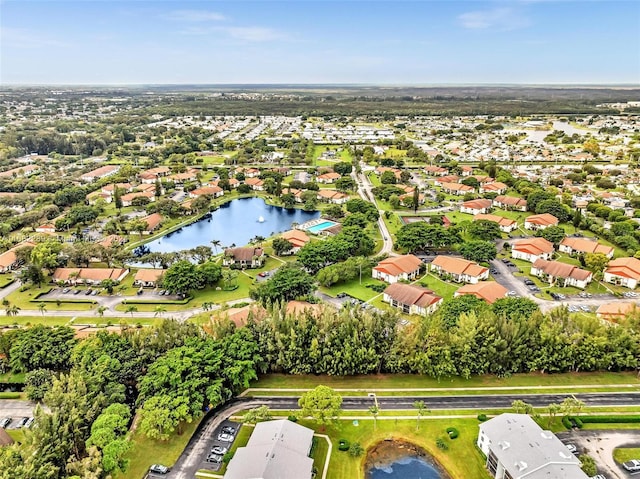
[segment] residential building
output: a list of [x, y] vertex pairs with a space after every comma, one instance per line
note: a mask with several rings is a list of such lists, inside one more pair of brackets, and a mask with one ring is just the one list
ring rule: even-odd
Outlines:
[[127, 239], [121, 236], [113, 234], [115, 235], [109, 235], [97, 243], [105, 248], [111, 247], [115, 247], [120, 246], [126, 243]]
[[36, 165], [27, 165], [0, 172], [0, 178], [12, 178], [28, 177], [35, 173], [37, 173], [40, 169], [40, 167]]
[[290, 242], [293, 246], [292, 250], [284, 254], [297, 254], [302, 247], [310, 241], [309, 237], [304, 231], [296, 229], [292, 229], [294, 230], [287, 231], [281, 234], [281, 238], [282, 238]]
[[158, 286], [161, 279], [165, 271], [161, 269], [139, 269], [136, 273], [134, 277], [134, 286], [149, 287], [154, 287]]
[[123, 207], [131, 206], [134, 202], [135, 198], [147, 198], [149, 202], [155, 202], [155, 194], [152, 192], [132, 192], [134, 193], [129, 193], [121, 196], [121, 199]]
[[517, 228], [517, 222], [514, 220], [500, 216], [492, 214], [476, 214], [473, 219], [473, 221], [478, 221], [482, 220], [494, 222], [498, 224], [500, 231], [507, 233], [509, 233]]
[[565, 237], [559, 245], [559, 251], [567, 253], [571, 255], [589, 253], [602, 253], [610, 259], [613, 258], [615, 248], [598, 243], [596, 240], [584, 239], [586, 238]]
[[558, 218], [552, 215], [547, 213], [532, 215], [526, 218], [524, 225], [526, 229], [535, 230], [542, 230], [548, 227], [553, 226], [558, 226], [559, 222]]
[[543, 429], [528, 415], [522, 414], [505, 413], [480, 424], [477, 445], [486, 457], [486, 466], [491, 476], [497, 479], [588, 479], [587, 475], [581, 470], [581, 464], [577, 457], [551, 432]]
[[559, 286], [573, 286], [584, 290], [592, 279], [593, 275], [591, 271], [584, 270], [575, 266], [557, 261], [549, 261], [539, 258], [533, 264], [531, 270], [531, 274], [540, 278], [552, 285], [555, 284]]
[[189, 194], [189, 197], [193, 199], [203, 195], [209, 195], [214, 198], [220, 197], [224, 195], [223, 189], [218, 186], [206, 186], [192, 190]]
[[39, 226], [34, 229], [38, 233], [46, 233], [48, 234], [55, 233], [56, 230], [55, 225], [48, 223], [50, 224], [44, 224]]
[[388, 303], [392, 306], [402, 310], [403, 313], [410, 314], [424, 315], [433, 313], [444, 300], [432, 291], [419, 286], [401, 283], [392, 283], [383, 291], [383, 301]]
[[317, 177], [316, 179], [318, 183], [331, 184], [340, 179], [341, 175], [337, 173], [333, 172], [329, 172], [318, 176]]
[[286, 419], [260, 422], [256, 425], [246, 446], [237, 449], [227, 468], [224, 479], [311, 479], [313, 475], [313, 459], [309, 457], [313, 439], [313, 430], [300, 425]]
[[454, 297], [465, 295], [472, 295], [487, 302], [487, 303], [492, 304], [499, 299], [506, 297], [508, 290], [500, 284], [494, 281], [487, 281], [474, 284], [468, 284], [461, 287], [454, 293]]
[[456, 175], [445, 175], [447, 176], [442, 176], [435, 179], [434, 180], [434, 185], [442, 187], [445, 184], [451, 184], [458, 183], [458, 181], [462, 178]]
[[388, 283], [395, 283], [401, 280], [411, 281], [419, 276], [422, 261], [414, 255], [409, 254], [401, 256], [390, 257], [379, 262], [372, 270], [372, 278], [379, 279]]
[[492, 201], [488, 199], [473, 199], [475, 200], [466, 201], [461, 204], [460, 208], [460, 212], [469, 214], [473, 215], [482, 214], [488, 213], [491, 209], [492, 205]]
[[519, 211], [526, 212], [527, 210], [527, 202], [525, 199], [516, 197], [508, 196], [497, 196], [493, 201], [494, 206], [502, 209]]
[[448, 275], [452, 277], [453, 281], [458, 282], [475, 284], [482, 280], [488, 279], [489, 275], [489, 269], [485, 267], [481, 266], [474, 262], [461, 258], [439, 255], [433, 261], [430, 266], [431, 270], [436, 272], [441, 275]]
[[264, 181], [256, 177], [249, 177], [245, 179], [244, 183], [250, 186], [253, 190], [260, 191], [264, 190]]
[[434, 176], [443, 176], [447, 174], [448, 170], [445, 168], [433, 165], [431, 166], [426, 166], [424, 169], [427, 175]]
[[480, 185], [479, 192], [483, 194], [484, 193], [492, 193], [503, 194], [507, 191], [508, 187], [506, 184], [499, 182], [495, 181], [493, 182]]
[[612, 302], [611, 303], [601, 304], [598, 308], [596, 312], [598, 318], [613, 321], [617, 321], [636, 311], [638, 306], [635, 302]]
[[120, 165], [105, 165], [82, 175], [80, 180], [87, 182], [91, 182], [117, 173], [120, 169]]
[[624, 258], [620, 258], [610, 261], [607, 267], [604, 271], [604, 281], [610, 283], [624, 286], [634, 290], [640, 281], [640, 259], [629, 257]]
[[[409, 193], [399, 196], [400, 203], [404, 206], [408, 206], [407, 205], [413, 206], [413, 200], [414, 196], [413, 193]], [[418, 197], [418, 204], [421, 205], [425, 203], [425, 197], [426, 196], [419, 192]]]
[[349, 195], [335, 190], [325, 189], [320, 189], [317, 194], [317, 199], [323, 201], [335, 204], [342, 204], [346, 203], [349, 199]]
[[228, 248], [224, 250], [223, 261], [223, 266], [235, 266], [239, 268], [256, 268], [261, 266], [264, 262], [264, 252], [262, 248], [254, 247], [239, 247], [237, 248]]
[[163, 220], [163, 216], [158, 213], [154, 213], [141, 219], [148, 225], [145, 231], [142, 232], [145, 234], [150, 234], [160, 227]]
[[532, 263], [541, 258], [546, 260], [550, 260], [554, 251], [553, 243], [541, 237], [531, 237], [513, 242], [511, 249], [511, 257], [515, 259], [521, 259]]
[[23, 261], [21, 261], [16, 253], [17, 250], [24, 247], [34, 247], [35, 243], [28, 242], [24, 242], [17, 245], [5, 252], [0, 255], [0, 273], [5, 273], [9, 272], [18, 268], [22, 265]]
[[453, 195], [459, 195], [457, 196], [463, 195], [467, 193], [472, 193], [475, 191], [473, 187], [464, 184], [454, 183], [442, 183], [441, 187], [442, 187], [443, 192]]
[[109, 279], [119, 282], [123, 280], [129, 272], [129, 269], [117, 268], [57, 268], [52, 277], [52, 281], [57, 282], [61, 281], [67, 284], [81, 284], [98, 285], [103, 281]]

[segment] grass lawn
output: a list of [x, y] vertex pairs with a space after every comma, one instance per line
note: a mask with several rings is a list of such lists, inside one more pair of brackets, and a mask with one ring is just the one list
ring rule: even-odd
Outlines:
[[455, 292], [463, 285], [444, 281], [437, 276], [431, 273], [428, 273], [421, 278], [416, 284], [432, 290], [437, 294], [445, 299], [449, 299], [453, 297]]
[[316, 443], [315, 447], [311, 456], [313, 459], [313, 467], [316, 472], [316, 477], [321, 478], [324, 470], [327, 455], [329, 451], [329, 445], [325, 437], [319, 437], [315, 436], [314, 439]]
[[13, 440], [18, 443], [22, 443], [24, 440], [24, 432], [20, 429], [11, 429], [13, 430], [8, 430], [6, 431]]
[[[353, 458], [346, 452], [338, 451], [338, 443], [340, 439], [347, 439], [350, 443], [359, 442], [365, 451], [382, 441], [390, 439], [405, 440], [423, 448], [453, 477], [463, 477], [469, 479], [483, 479], [489, 477], [484, 467], [484, 460], [475, 445], [478, 432], [478, 420], [472, 419], [433, 420], [420, 422], [420, 428], [416, 432], [416, 421], [397, 420], [378, 421], [375, 429], [373, 420], [360, 420], [357, 426], [351, 421], [340, 421], [334, 426], [328, 426], [325, 431], [317, 431], [328, 434], [332, 442], [333, 448], [327, 478], [338, 479], [363, 477], [366, 454], [359, 458]], [[460, 438], [453, 440], [449, 440], [445, 430], [448, 427], [456, 427], [460, 433]], [[446, 452], [436, 448], [436, 441], [439, 437], [443, 438], [449, 447]], [[303, 419], [300, 423], [311, 428], [316, 425]]]
[[25, 373], [18, 373], [6, 372], [8, 373], [0, 374], [0, 382], [9, 383], [23, 383], [25, 379]]
[[[24, 291], [17, 290], [8, 295], [6, 298], [11, 304], [17, 306], [22, 310], [38, 310], [37, 304], [41, 301], [37, 299], [38, 295], [47, 293], [53, 288], [50, 286], [44, 286], [39, 288], [32, 287]], [[68, 310], [73, 311], [86, 311], [93, 308], [92, 300], [86, 300], [89, 302], [62, 301], [59, 307], [55, 301], [44, 301], [47, 306], [47, 310], [52, 311], [64, 311]]]
[[181, 435], [174, 435], [167, 441], [157, 441], [147, 438], [140, 430], [136, 430], [131, 436], [132, 448], [127, 454], [126, 458], [130, 460], [130, 465], [128, 471], [123, 474], [116, 474], [114, 478], [126, 479], [127, 478], [140, 478], [144, 477], [150, 466], [155, 463], [171, 466], [175, 463], [183, 451], [194, 432], [199, 422], [196, 420], [190, 424], [186, 424]]
[[633, 459], [640, 459], [640, 448], [616, 448], [613, 453], [614, 460], [620, 463], [626, 462]]
[[334, 297], [340, 293], [345, 293], [353, 297], [363, 301], [367, 301], [380, 294], [370, 288], [365, 287], [368, 285], [379, 285], [386, 284], [381, 281], [371, 278], [370, 270], [362, 271], [362, 283], [361, 285], [358, 278], [345, 283], [338, 283], [328, 288], [324, 287], [319, 287], [320, 291]]
[[14, 282], [14, 279], [13, 274], [2, 273], [4, 274], [0, 274], [0, 289], [4, 288]]
[[90, 324], [100, 326], [116, 325], [125, 324], [131, 326], [135, 326], [139, 325], [144, 326], [149, 326], [158, 325], [162, 320], [160, 316], [157, 318], [133, 318], [124, 316], [122, 317], [76, 317], [74, 320], [74, 324]]
[[640, 380], [634, 372], [621, 373], [617, 372], [606, 372], [586, 373], [546, 374], [539, 373], [515, 374], [508, 378], [499, 378], [492, 375], [474, 376], [468, 379], [457, 377], [448, 378], [440, 380], [420, 375], [397, 374], [364, 375], [343, 377], [329, 376], [272, 374], [261, 376], [252, 387], [259, 388], [313, 388], [320, 384], [341, 389], [387, 389], [396, 388], [409, 389], [432, 388], [497, 387], [515, 387], [588, 385], [631, 384], [640, 385]]
[[72, 317], [47, 316], [45, 311], [45, 315], [35, 315], [31, 316], [27, 315], [20, 315], [12, 317], [8, 316], [0, 316], [0, 326], [6, 326], [19, 325], [23, 326], [27, 325], [42, 324], [49, 326], [56, 326], [68, 324]]

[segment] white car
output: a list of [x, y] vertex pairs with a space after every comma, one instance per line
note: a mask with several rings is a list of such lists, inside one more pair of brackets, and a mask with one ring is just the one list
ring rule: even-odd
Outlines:
[[577, 454], [578, 452], [577, 447], [573, 444], [565, 444], [565, 445], [570, 452], [574, 454]]
[[229, 434], [223, 433], [218, 435], [217, 439], [222, 442], [233, 442], [234, 438], [234, 436]]
[[640, 459], [633, 459], [631, 460], [626, 462], [621, 465], [628, 471], [631, 472], [636, 472], [640, 471]]

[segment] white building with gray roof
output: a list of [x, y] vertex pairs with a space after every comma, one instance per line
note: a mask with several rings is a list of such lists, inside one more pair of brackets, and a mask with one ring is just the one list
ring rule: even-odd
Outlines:
[[588, 476], [580, 469], [581, 464], [577, 457], [551, 432], [543, 429], [528, 415], [522, 414], [505, 413], [481, 424], [477, 444], [487, 458], [486, 466], [493, 478], [500, 479], [588, 479]]
[[308, 479], [312, 478], [313, 460], [309, 456], [313, 438], [313, 430], [284, 419], [258, 423], [255, 428], [246, 446], [238, 448], [228, 466], [223, 479]]

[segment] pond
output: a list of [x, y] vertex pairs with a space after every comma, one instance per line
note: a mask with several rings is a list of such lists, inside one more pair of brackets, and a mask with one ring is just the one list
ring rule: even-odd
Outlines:
[[422, 448], [404, 441], [388, 440], [377, 444], [368, 451], [365, 468], [366, 472], [366, 479], [444, 479], [448, 476], [431, 460], [429, 455]]
[[260, 236], [267, 238], [279, 232], [288, 231], [294, 222], [299, 224], [319, 217], [321, 212], [311, 212], [298, 209], [286, 209], [281, 207], [268, 205], [260, 198], [243, 198], [233, 200], [222, 205], [207, 217], [151, 242], [146, 245], [153, 252], [171, 252], [193, 248], [200, 245], [211, 246], [210, 241], [219, 240], [224, 248], [232, 245], [241, 246], [248, 244], [253, 237]]

